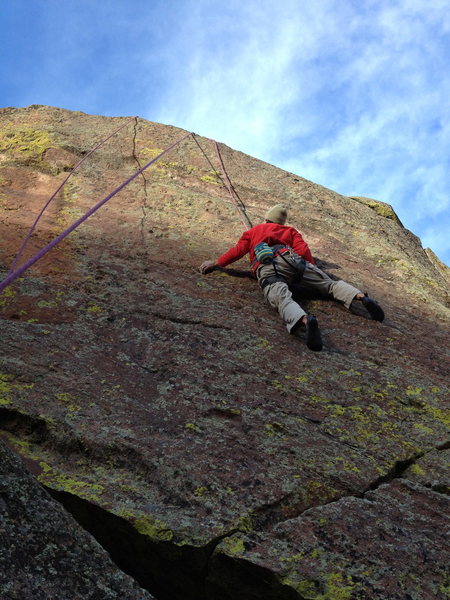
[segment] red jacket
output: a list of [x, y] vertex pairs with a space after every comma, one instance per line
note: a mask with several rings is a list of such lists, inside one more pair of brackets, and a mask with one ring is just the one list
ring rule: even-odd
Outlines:
[[[243, 233], [236, 245], [221, 256], [217, 260], [218, 265], [223, 267], [241, 258], [249, 252], [250, 254], [249, 258], [252, 263], [255, 258], [254, 247], [261, 242], [266, 242], [271, 246], [277, 244], [284, 244], [293, 248], [296, 253], [314, 265], [314, 260], [308, 246], [300, 234], [295, 228], [275, 223], [262, 223], [251, 228]], [[252, 266], [256, 270], [260, 263], [257, 263]]]

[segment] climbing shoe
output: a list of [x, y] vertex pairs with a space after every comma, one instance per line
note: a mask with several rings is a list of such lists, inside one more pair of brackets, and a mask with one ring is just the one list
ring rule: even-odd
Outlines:
[[381, 322], [384, 320], [384, 312], [380, 305], [376, 301], [372, 299], [365, 293], [364, 297], [361, 300], [364, 306], [371, 316], [373, 320]]
[[320, 331], [316, 317], [309, 315], [307, 316], [306, 333], [306, 344], [309, 349], [315, 351], [322, 351], [322, 339]]
[[307, 321], [306, 326], [302, 318], [295, 324], [291, 330], [291, 334], [297, 337], [303, 338], [303, 332], [306, 332], [306, 344], [310, 350], [319, 351], [322, 349], [322, 340], [320, 331], [316, 317], [311, 315], [307, 315]]

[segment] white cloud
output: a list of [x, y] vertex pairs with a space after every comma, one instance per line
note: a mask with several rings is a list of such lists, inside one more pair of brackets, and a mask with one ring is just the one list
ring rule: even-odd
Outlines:
[[168, 95], [166, 109], [159, 114], [161, 121], [179, 125], [218, 140], [346, 194], [368, 195], [393, 204], [405, 224], [420, 235], [425, 231], [424, 216], [440, 215], [443, 223], [450, 221], [448, 148], [450, 139], [450, 80], [447, 67], [450, 56], [449, 44], [445, 36], [449, 21], [447, 0], [438, 0], [430, 4], [424, 0], [368, 1], [358, 5], [330, 0], [305, 6], [293, 1], [284, 3], [282, 11], [272, 3], [246, 2], [243, 9], [233, 2], [224, 23], [222, 10], [205, 25], [204, 2], [195, 16], [199, 21], [188, 24], [188, 30], [203, 26], [203, 35], [190, 49], [191, 59], [186, 60], [175, 92]]
[[[158, 116], [165, 122], [176, 123], [261, 156], [268, 152], [272, 146], [280, 142], [280, 133], [289, 126], [291, 135], [305, 135], [311, 132], [313, 123], [303, 120], [287, 123], [286, 115], [295, 110], [298, 103], [311, 98], [320, 83], [310, 65], [333, 26], [334, 18], [314, 19], [314, 14], [298, 10], [298, 2], [284, 3], [282, 11], [272, 3], [247, 2], [243, 11], [236, 9], [230, 35], [221, 25], [221, 17], [188, 26], [192, 31], [207, 26], [211, 37], [201, 36], [199, 41], [190, 48], [191, 59], [170, 97], [166, 99], [167, 105]], [[331, 2], [323, 2], [321, 8], [329, 15]], [[217, 50], [217, 38], [221, 38], [223, 46]]]

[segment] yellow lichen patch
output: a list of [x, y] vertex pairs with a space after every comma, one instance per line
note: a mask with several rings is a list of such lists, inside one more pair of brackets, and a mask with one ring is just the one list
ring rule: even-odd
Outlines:
[[237, 524], [237, 528], [242, 532], [249, 532], [253, 530], [254, 528], [254, 520], [250, 513], [240, 518]]
[[47, 473], [52, 470], [52, 467], [45, 462], [40, 460], [39, 465], [42, 469], [43, 473]]
[[263, 338], [259, 338], [259, 341], [256, 347], [269, 350], [273, 348], [272, 347], [270, 343], [267, 339]]
[[14, 299], [16, 292], [10, 288], [8, 287], [4, 289], [0, 295], [0, 310], [3, 312], [7, 309], [10, 304]]
[[424, 404], [423, 409], [427, 412], [429, 416], [432, 416], [435, 420], [439, 421], [444, 424], [448, 428], [450, 428], [450, 410], [446, 410], [442, 409], [426, 404]]
[[146, 536], [155, 541], [171, 541], [174, 536], [173, 531], [162, 521], [156, 518], [151, 518], [147, 515], [137, 514], [131, 510], [126, 508], [118, 510], [116, 514], [121, 517], [122, 517], [131, 523], [139, 533]]
[[352, 368], [348, 370], [343, 370], [339, 371], [339, 375], [346, 376], [354, 375], [357, 376], [361, 376], [361, 372], [357, 371]]
[[360, 473], [361, 469], [354, 464], [347, 460], [342, 457], [335, 457], [335, 459], [334, 459], [336, 463], [340, 463], [345, 471], [347, 472]]
[[310, 396], [310, 400], [314, 402], [321, 403], [327, 403], [327, 405], [329, 401], [325, 398], [320, 396], [315, 395], [311, 395], [313, 396]]
[[95, 502], [101, 502], [100, 495], [104, 492], [104, 488], [102, 485], [90, 483], [85, 481], [74, 479], [65, 474], [60, 473], [44, 462], [40, 460], [40, 464], [43, 471], [37, 478], [40, 483], [54, 489], [62, 490], [87, 500]]
[[273, 423], [269, 423], [265, 424], [264, 428], [265, 430], [265, 434], [270, 437], [273, 437], [277, 435], [281, 435], [281, 433], [283, 430], [283, 426], [281, 423], [275, 422]]
[[279, 390], [287, 392], [285, 391], [287, 391], [284, 385], [278, 380], [273, 380], [271, 383], [273, 387], [274, 387]]
[[413, 474], [418, 475], [420, 476], [425, 474], [425, 471], [417, 464], [413, 464], [410, 468], [410, 472]]
[[[72, 181], [67, 181], [62, 192], [62, 201], [56, 221], [61, 226], [65, 226], [82, 216], [83, 212], [77, 206], [79, 199], [78, 193], [79, 189], [77, 185]], [[78, 237], [78, 233], [74, 232], [76, 237]]]
[[[314, 580], [303, 580], [297, 583], [292, 586], [301, 596], [305, 600], [316, 600], [317, 596], [317, 586]], [[287, 583], [285, 580], [283, 583]]]
[[37, 307], [40, 308], [53, 308], [57, 307], [57, 302], [53, 300], [41, 300], [37, 302]]
[[43, 154], [54, 144], [50, 134], [46, 131], [24, 126], [18, 127], [14, 124], [10, 124], [4, 127], [0, 133], [0, 152], [5, 153], [13, 159], [24, 159], [39, 163], [43, 162]]
[[414, 423], [414, 429], [415, 429], [426, 434], [431, 435], [434, 433], [433, 429], [424, 425], [420, 423]]
[[101, 307], [90, 301], [89, 302], [86, 311], [90, 313], [99, 313], [103, 311], [103, 310]]
[[173, 532], [161, 521], [157, 519], [152, 520], [148, 517], [144, 516], [134, 521], [134, 525], [137, 530], [140, 533], [149, 537], [152, 539], [160, 541], [170, 541], [173, 537]]
[[194, 423], [186, 423], [185, 426], [186, 429], [196, 432], [201, 432], [201, 428], [197, 425]]
[[395, 221], [399, 221], [398, 217], [393, 209], [389, 204], [369, 198], [363, 197], [351, 197], [352, 199], [357, 201], [369, 207], [381, 216]]
[[326, 584], [325, 593], [317, 596], [317, 600], [350, 600], [356, 596], [354, 594], [356, 590], [355, 585], [351, 577], [351, 576], [340, 573], [331, 573], [326, 575]]
[[56, 395], [56, 399], [64, 404], [70, 412], [73, 412], [81, 410], [81, 406], [75, 403], [76, 398], [75, 396], [69, 393], [59, 393], [57, 394]]
[[214, 185], [219, 185], [220, 182], [218, 181], [217, 176], [217, 175], [213, 174], [215, 175], [205, 175], [199, 178], [203, 181]]
[[244, 554], [245, 548], [243, 540], [239, 537], [232, 536], [223, 540], [223, 545], [225, 553], [233, 556], [240, 555]]
[[406, 391], [406, 395], [409, 396], [419, 396], [423, 392], [423, 388], [410, 386], [407, 386]]
[[0, 374], [0, 405], [6, 405], [11, 404], [10, 394], [11, 386], [10, 382], [12, 381], [14, 377], [10, 375], [4, 374]]
[[0, 406], [10, 405], [12, 402], [11, 396], [14, 391], [21, 390], [28, 390], [33, 388], [35, 384], [26, 384], [15, 382], [15, 375], [0, 373]]
[[145, 147], [139, 151], [139, 156], [143, 158], [148, 158], [150, 159], [155, 158], [163, 152], [163, 149]]
[[180, 167], [179, 163], [172, 161], [165, 162], [161, 161], [159, 164], [164, 167], [168, 168], [169, 169], [175, 169]]

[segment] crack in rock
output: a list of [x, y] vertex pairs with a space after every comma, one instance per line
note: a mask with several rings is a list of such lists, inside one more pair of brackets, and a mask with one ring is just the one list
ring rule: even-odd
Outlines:
[[378, 478], [367, 487], [360, 497], [364, 497], [367, 492], [377, 490], [382, 484], [389, 483], [395, 479], [401, 478], [406, 470], [417, 462], [417, 460], [425, 456], [426, 452], [420, 452], [422, 453], [417, 453], [408, 459], [396, 461], [389, 471], [384, 475]]
[[159, 319], [176, 323], [181, 324], [198, 326], [199, 325], [209, 328], [218, 329], [222, 329], [231, 331], [233, 329], [230, 327], [222, 324], [206, 323], [204, 321], [196, 319], [192, 319], [167, 315], [157, 312], [151, 312], [150, 314], [155, 317], [159, 318]]
[[[140, 175], [142, 176], [143, 182], [144, 199], [141, 208], [143, 214], [140, 222], [141, 236], [143, 243], [145, 242], [145, 237], [144, 228], [146, 223], [148, 210], [148, 199], [147, 180], [143, 171]], [[136, 153], [137, 125], [138, 127], [138, 117], [135, 117], [134, 122], [134, 129], [132, 143], [132, 155], [138, 166], [138, 170], [142, 168], [142, 165]]]
[[[66, 426], [59, 422], [57, 431], [61, 433], [57, 436], [47, 421], [39, 416], [25, 414], [18, 409], [7, 407], [0, 407], [0, 434], [8, 433], [28, 442], [36, 445], [44, 450], [50, 449], [66, 456], [78, 457], [79, 456], [88, 457], [91, 464], [101, 465], [107, 463], [118, 469], [126, 467], [130, 472], [134, 472], [140, 476], [151, 474], [151, 467], [143, 461], [141, 455], [134, 447], [123, 444], [121, 448], [118, 444], [112, 451], [110, 444], [100, 444], [96, 440], [94, 444], [89, 444], [86, 440], [75, 437], [71, 439], [67, 431], [62, 431]], [[4, 440], [7, 446], [13, 451], [17, 452], [5, 435]], [[30, 458], [29, 463], [35, 462]]]
[[[274, 502], [260, 507], [252, 512], [252, 516], [254, 519], [255, 529], [262, 531], [270, 529], [274, 526], [285, 521], [300, 517], [308, 511], [314, 509], [326, 506], [350, 498], [366, 498], [366, 493], [376, 491], [381, 485], [389, 483], [396, 479], [402, 478], [405, 471], [417, 462], [421, 458], [436, 449], [434, 448], [426, 452], [418, 453], [407, 459], [396, 461], [389, 471], [385, 475], [381, 476], [371, 483], [361, 493], [345, 494], [322, 503], [312, 504], [294, 515], [289, 515], [289, 517], [283, 517], [282, 507], [284, 503], [295, 495], [295, 491], [288, 493]], [[448, 495], [448, 487], [438, 484], [434, 486], [426, 486], [434, 491]]]
[[184, 543], [181, 539], [179, 543], [153, 539], [148, 535], [140, 532], [129, 521], [110, 512], [75, 495], [43, 486], [46, 491], [68, 511], [82, 527], [90, 533], [110, 555], [115, 564], [125, 573], [137, 581], [140, 586], [148, 591], [159, 600], [207, 600], [206, 582], [209, 562], [216, 548], [225, 538], [232, 536], [240, 530], [234, 529], [213, 539], [203, 546], [195, 546]]
[[[229, 576], [235, 580], [245, 576], [255, 581], [255, 589], [264, 588], [255, 598], [291, 599], [300, 598], [294, 590], [282, 584], [273, 573], [243, 558], [231, 558], [221, 554], [219, 560], [215, 554], [216, 548], [222, 541], [239, 533], [245, 535], [247, 529], [237, 527], [211, 540], [201, 547], [186, 543], [182, 539], [169, 541], [152, 537], [140, 531], [130, 521], [70, 492], [57, 490], [41, 484], [53, 498], [64, 506], [85, 530], [89, 531], [107, 551], [120, 569], [137, 581], [139, 585], [160, 600], [217, 600], [218, 572], [221, 578]], [[16, 410], [3, 407], [0, 411], [0, 420], [3, 430], [11, 431], [33, 439], [34, 443], [45, 445], [50, 442], [53, 448], [58, 448], [59, 441], [54, 436], [43, 419], [23, 414]], [[433, 449], [427, 452], [417, 453], [407, 459], [397, 461], [385, 475], [376, 479], [361, 493], [348, 495], [309, 507], [290, 519], [300, 517], [309, 510], [341, 501], [346, 498], [364, 498], [366, 493], [374, 491], [382, 485], [402, 477], [406, 470]], [[283, 521], [281, 505], [293, 494], [289, 493], [273, 503], [258, 507], [251, 515], [255, 531], [261, 532]], [[92, 460], [92, 450], [82, 445], [79, 440], [75, 440], [70, 450], [77, 454], [89, 453]], [[437, 448], [441, 451], [448, 448], [450, 444], [446, 442]], [[442, 493], [440, 486], [435, 486], [434, 491]]]

